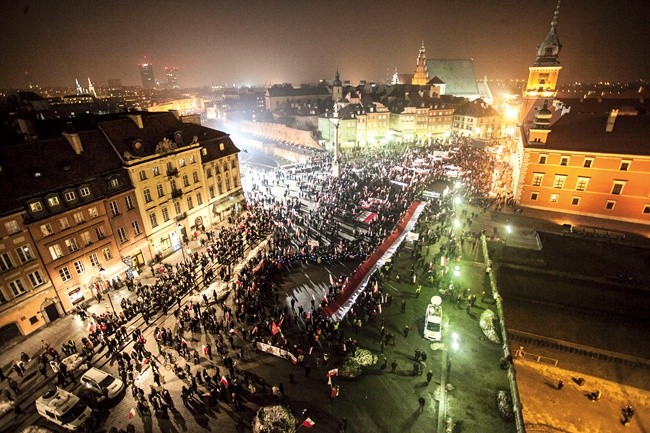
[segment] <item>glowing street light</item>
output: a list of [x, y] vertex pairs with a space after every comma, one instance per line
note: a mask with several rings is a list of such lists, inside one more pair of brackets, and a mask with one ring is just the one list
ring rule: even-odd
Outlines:
[[453, 333], [452, 334], [452, 338], [451, 347], [454, 351], [458, 351], [460, 347], [459, 335], [455, 332]]
[[454, 197], [454, 202], [457, 206], [458, 205], [462, 203], [462, 198], [463, 197], [458, 196]]
[[456, 265], [454, 266], [453, 275], [456, 277], [460, 276], [460, 266], [458, 265]]
[[508, 224], [507, 226], [506, 224], [506, 230], [508, 234], [512, 233], [512, 226]]
[[457, 218], [455, 218], [453, 222], [453, 224], [455, 228], [459, 228], [461, 227], [461, 223], [459, 219]]

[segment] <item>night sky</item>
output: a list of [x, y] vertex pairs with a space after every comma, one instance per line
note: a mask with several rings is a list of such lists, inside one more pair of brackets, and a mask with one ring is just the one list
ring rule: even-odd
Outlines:
[[[157, 79], [163, 79], [163, 66], [179, 66], [181, 86], [212, 84], [263, 84], [283, 82], [312, 82], [322, 78], [332, 79], [338, 67], [342, 78], [356, 84], [360, 79], [386, 81], [397, 67], [399, 73], [413, 73], [418, 49], [424, 39], [427, 58], [474, 58], [477, 77], [525, 79], [536, 50], [548, 31], [556, 4], [553, 0], [499, 0], [359, 1], [349, 0], [187, 1], [3, 0], [0, 16], [0, 87], [24, 86], [22, 71], [28, 70], [37, 84], [73, 86], [75, 77], [85, 83], [88, 76], [96, 83], [119, 77], [125, 85], [141, 84], [137, 66], [146, 57], [153, 65]], [[562, 0], [558, 32], [562, 45], [560, 82], [627, 81], [650, 78], [650, 2], [646, 0]]]

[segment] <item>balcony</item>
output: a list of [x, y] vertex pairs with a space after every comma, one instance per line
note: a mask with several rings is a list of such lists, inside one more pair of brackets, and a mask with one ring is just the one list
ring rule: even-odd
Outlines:
[[172, 189], [171, 193], [171, 197], [174, 198], [178, 198], [182, 197], [183, 193], [184, 192], [180, 189]]
[[188, 213], [184, 212], [175, 217], [175, 220], [178, 222], [183, 220], [187, 218], [187, 214]]
[[167, 171], [167, 176], [171, 177], [172, 176], [178, 176], [179, 173], [178, 168], [168, 168]]

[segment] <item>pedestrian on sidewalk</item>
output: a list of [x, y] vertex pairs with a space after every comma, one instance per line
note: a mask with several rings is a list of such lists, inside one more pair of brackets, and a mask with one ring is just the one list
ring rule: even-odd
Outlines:
[[428, 385], [431, 381], [433, 376], [433, 372], [430, 370], [429, 370], [426, 376], [427, 383]]
[[402, 300], [401, 307], [401, 313], [405, 313], [406, 309], [406, 301], [404, 300]]
[[396, 360], [392, 360], [394, 361], [391, 364], [391, 372], [394, 373], [396, 372], [396, 367], [397, 369], [398, 364]]
[[425, 404], [426, 402], [424, 398], [422, 397], [421, 396], [418, 400], [420, 413], [423, 413], [424, 411]]
[[562, 389], [564, 386], [564, 384], [562, 380], [559, 380], [557, 387], [558, 390], [562, 390]]
[[404, 337], [408, 337], [409, 331], [409, 327], [410, 326], [406, 325], [403, 332], [404, 336]]
[[422, 290], [422, 285], [420, 284], [419, 283], [418, 287], [417, 287], [415, 292], [416, 298], [419, 298], [419, 296]]

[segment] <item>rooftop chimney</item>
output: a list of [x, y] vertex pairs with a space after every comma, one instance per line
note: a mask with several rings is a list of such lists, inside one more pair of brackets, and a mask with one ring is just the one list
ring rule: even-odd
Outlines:
[[77, 155], [79, 155], [83, 152], [83, 148], [81, 140], [78, 134], [73, 132], [62, 132], [63, 135], [68, 141]]
[[606, 132], [612, 132], [614, 127], [615, 121], [618, 114], [619, 109], [612, 109], [607, 120], [606, 127]]

